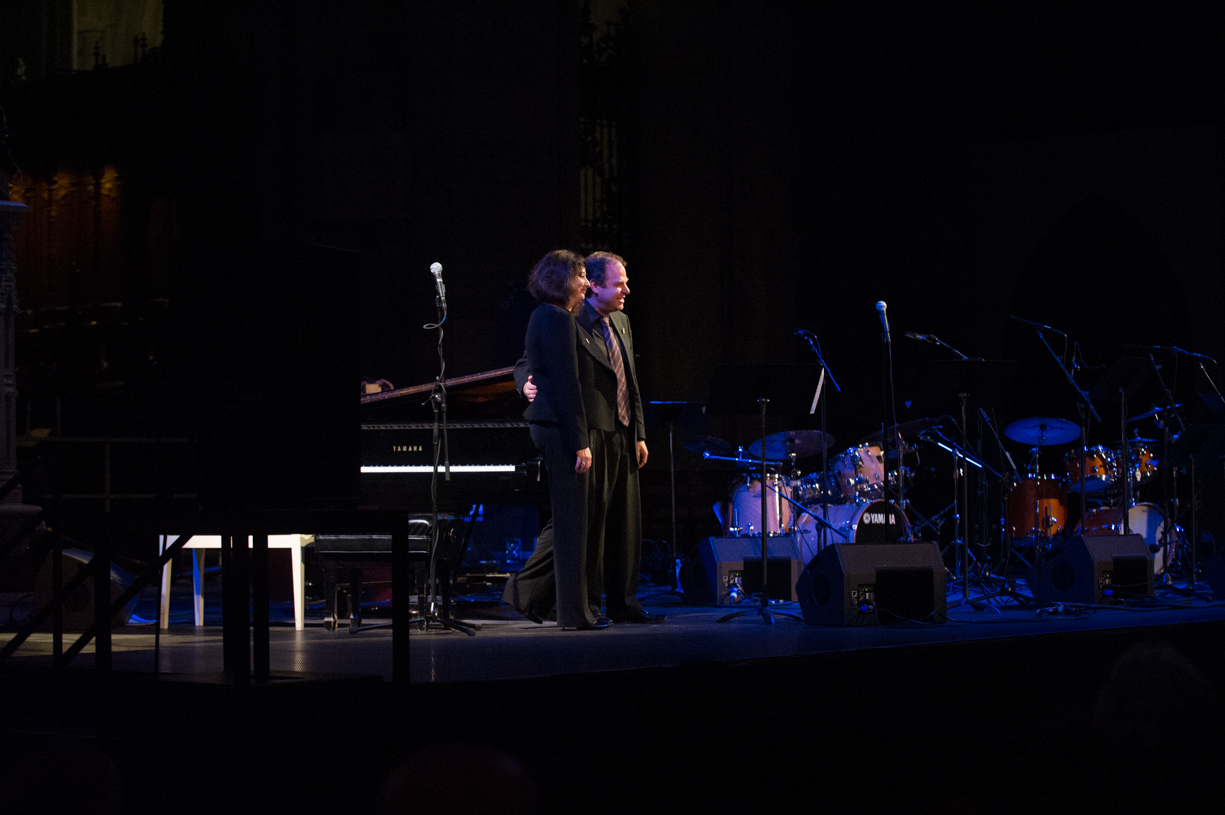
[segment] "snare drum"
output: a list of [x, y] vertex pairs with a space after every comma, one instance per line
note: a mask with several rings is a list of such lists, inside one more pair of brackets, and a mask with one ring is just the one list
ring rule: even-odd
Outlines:
[[1112, 450], [1100, 445], [1086, 448], [1083, 473], [1080, 448], [1075, 448], [1064, 456], [1069, 484], [1068, 489], [1072, 492], [1094, 493], [1104, 490], [1110, 486], [1118, 475], [1116, 457]]
[[884, 465], [882, 448], [875, 445], [860, 445], [848, 449], [831, 460], [830, 471], [843, 501], [852, 502], [864, 502], [881, 497], [884, 479]]
[[[746, 476], [742, 482], [733, 490], [728, 510], [724, 518], [724, 535], [729, 536], [762, 535], [760, 478]], [[769, 535], [777, 534], [791, 525], [791, 490], [786, 479], [776, 475], [767, 475], [767, 515], [769, 523]]]
[[[812, 512], [828, 521], [835, 529], [825, 531], [825, 545], [840, 543], [891, 543], [910, 540], [910, 527], [906, 515], [894, 502], [880, 500], [863, 504], [837, 504], [828, 506], [828, 515], [824, 515], [820, 506], [812, 508]], [[821, 534], [818, 521], [808, 513], [803, 513], [797, 524], [796, 534], [804, 561], [810, 560], [820, 549]]]
[[[1158, 506], [1147, 503], [1140, 503], [1131, 507], [1127, 514], [1129, 531], [1133, 534], [1141, 535], [1154, 553], [1154, 574], [1162, 574], [1165, 568], [1177, 555], [1180, 539], [1178, 527], [1171, 530], [1166, 547], [1162, 548], [1160, 543], [1165, 527], [1165, 517]], [[1122, 507], [1107, 507], [1089, 511], [1077, 531], [1086, 534], [1123, 534]]]
[[1042, 536], [1054, 536], [1063, 531], [1067, 521], [1067, 502], [1068, 486], [1064, 479], [1051, 476], [1029, 476], [1013, 484], [1007, 496], [1007, 521], [1011, 537], [1015, 539]]

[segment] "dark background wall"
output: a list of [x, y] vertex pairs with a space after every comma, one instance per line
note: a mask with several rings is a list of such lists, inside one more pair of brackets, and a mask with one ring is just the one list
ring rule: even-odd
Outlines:
[[[1108, 366], [1132, 343], [1178, 345], [1219, 358], [1224, 349], [1220, 230], [1221, 13], [1211, 4], [1140, 10], [1056, 3], [1004, 8], [973, 3], [872, 6], [729, 0], [595, 4], [591, 30], [582, 3], [272, 4], [167, 2], [159, 85], [137, 117], [116, 115], [125, 88], [80, 94], [90, 75], [46, 75], [3, 89], [14, 155], [25, 166], [55, 168], [68, 152], [95, 166], [127, 156], [127, 183], [150, 213], [163, 188], [173, 193], [173, 217], [129, 216], [174, 236], [170, 290], [185, 370], [203, 370], [209, 415], [243, 404], [273, 422], [287, 382], [270, 375], [301, 355], [278, 335], [310, 330], [316, 348], [356, 343], [359, 361], [332, 369], [416, 385], [435, 373], [431, 261], [443, 263], [449, 293], [448, 372], [459, 375], [513, 364], [531, 305], [522, 284], [533, 261], [553, 247], [609, 248], [627, 255], [642, 386], [650, 399], [705, 401], [717, 363], [810, 362], [793, 329], [815, 331], [844, 392], [829, 399], [829, 423], [841, 449], [881, 425], [881, 361], [875, 301], [888, 301], [901, 420], [938, 412], [920, 397], [928, 363], [948, 353], [900, 338], [905, 330], [934, 334], [972, 356], [1018, 360], [1010, 392], [995, 408], [1001, 423], [1039, 414], [1076, 420], [1075, 403], [1031, 329], [1006, 319], [1012, 313], [1060, 328], [1079, 343], [1089, 366]], [[580, 220], [581, 117], [594, 96], [616, 96], [620, 155], [618, 223], [602, 246], [588, 245]], [[709, 532], [708, 502], [722, 473], [678, 446], [684, 539]], [[593, 83], [583, 68], [582, 34], [618, 20], [612, 85]], [[666, 435], [653, 425], [648, 488], [654, 506], [666, 504]], [[755, 421], [686, 422], [680, 434], [709, 433], [743, 445], [756, 439]], [[302, 289], [300, 246], [327, 245], [349, 260], [319, 262], [319, 281]], [[1211, 419], [1193, 393], [1205, 386], [1183, 361], [1175, 394], [1198, 419]], [[305, 326], [280, 308], [291, 290], [322, 318]], [[60, 48], [47, 37], [12, 33], [4, 48]], [[27, 3], [6, 2], [0, 14], [48, 27]], [[773, 416], [770, 430], [812, 426], [813, 418]], [[1100, 444], [1117, 435], [1117, 420], [1103, 411]], [[72, 138], [43, 138], [50, 119]], [[653, 536], [665, 535], [662, 510], [651, 518]]]

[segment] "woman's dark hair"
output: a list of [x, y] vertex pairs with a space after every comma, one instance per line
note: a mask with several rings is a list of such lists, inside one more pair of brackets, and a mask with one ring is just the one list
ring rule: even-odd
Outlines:
[[585, 271], [585, 262], [582, 256], [568, 250], [554, 250], [545, 255], [535, 266], [530, 273], [528, 284], [529, 291], [537, 300], [564, 308], [568, 306], [573, 293], [573, 279]]

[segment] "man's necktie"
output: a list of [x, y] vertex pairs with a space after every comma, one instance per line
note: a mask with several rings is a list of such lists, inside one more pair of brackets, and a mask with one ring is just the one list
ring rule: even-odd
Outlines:
[[628, 390], [624, 364], [619, 343], [615, 339], [611, 328], [609, 315], [603, 315], [600, 320], [612, 367], [617, 379], [617, 411], [620, 422], [626, 426], [630, 426], [630, 414]]

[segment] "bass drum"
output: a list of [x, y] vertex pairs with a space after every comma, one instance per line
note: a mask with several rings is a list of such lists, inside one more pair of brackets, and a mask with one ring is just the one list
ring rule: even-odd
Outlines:
[[[759, 478], [746, 477], [731, 493], [728, 510], [723, 518], [724, 535], [729, 537], [754, 535], [760, 536], [762, 528], [761, 519], [761, 491]], [[769, 534], [774, 535], [786, 530], [791, 524], [791, 490], [785, 479], [770, 474], [767, 479], [767, 513], [769, 524]]]
[[[1177, 557], [1181, 536], [1178, 527], [1171, 529], [1166, 547], [1162, 548], [1160, 543], [1165, 527], [1165, 516], [1155, 504], [1142, 503], [1132, 506], [1127, 515], [1130, 532], [1142, 536], [1154, 555], [1154, 574], [1163, 574], [1165, 567]], [[1123, 534], [1122, 507], [1106, 507], [1090, 511], [1076, 529], [1080, 534], [1097, 535]]]
[[[879, 500], [866, 504], [849, 504], [829, 505], [828, 516], [822, 516], [822, 507], [818, 506], [811, 509], [812, 513], [825, 518], [833, 528], [825, 533], [825, 545], [836, 543], [892, 543], [910, 540], [910, 524], [905, 514], [894, 502]], [[822, 548], [819, 523], [812, 515], [806, 512], [800, 518], [796, 526], [796, 535], [804, 562], [808, 562]]]

